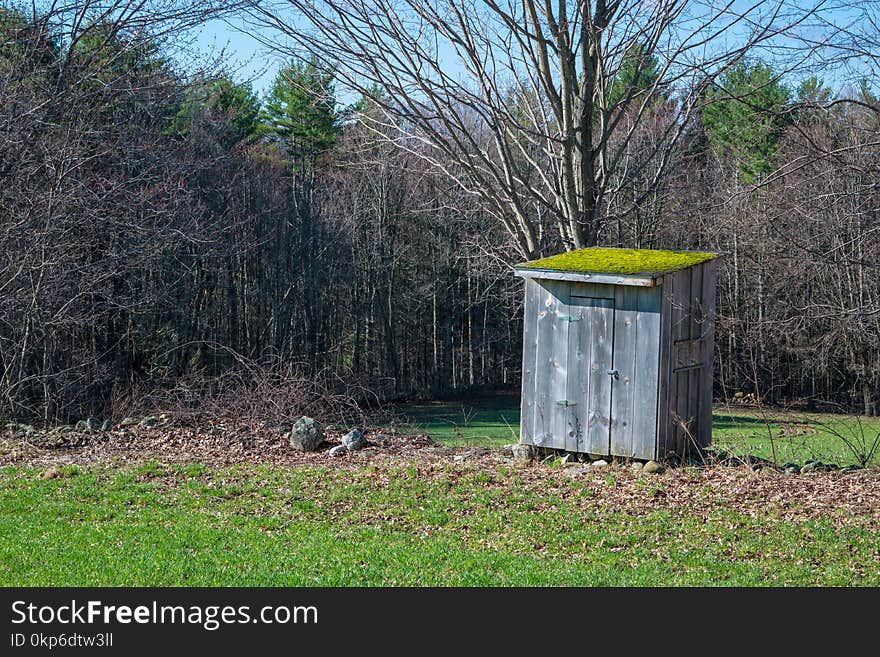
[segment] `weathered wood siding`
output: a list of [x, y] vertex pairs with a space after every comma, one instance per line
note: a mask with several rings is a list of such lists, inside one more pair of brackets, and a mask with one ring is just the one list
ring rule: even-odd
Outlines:
[[659, 362], [660, 316], [660, 288], [642, 288], [618, 286], [615, 291], [614, 336], [614, 358], [613, 369], [619, 373], [612, 383], [611, 428], [610, 455], [650, 459], [654, 458], [656, 441]]
[[698, 416], [698, 430], [697, 435], [700, 446], [704, 448], [711, 444], [712, 432], [712, 414], [714, 367], [714, 342], [717, 272], [718, 265], [717, 260], [710, 260], [703, 264], [702, 293], [700, 308], [700, 316], [699, 329], [702, 345], [703, 363], [701, 370], [700, 392], [697, 412]]
[[682, 454], [698, 445], [706, 448], [711, 442], [711, 426], [715, 284], [717, 276], [717, 265], [714, 260], [665, 276], [663, 283], [663, 297], [660, 360], [660, 416], [657, 454], [660, 458], [670, 453]]
[[[711, 440], [712, 372], [716, 262], [708, 262], [664, 276], [657, 286], [596, 284], [554, 279], [526, 278], [523, 341], [522, 398], [520, 438], [523, 443], [575, 452], [649, 459], [683, 452], [694, 445], [707, 446]], [[617, 370], [618, 378], [612, 378], [607, 371]]]

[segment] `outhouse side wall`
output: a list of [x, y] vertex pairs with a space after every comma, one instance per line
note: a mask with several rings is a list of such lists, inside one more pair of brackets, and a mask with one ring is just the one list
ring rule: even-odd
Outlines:
[[657, 456], [661, 458], [671, 453], [682, 454], [697, 445], [707, 447], [711, 441], [712, 386], [713, 382], [715, 289], [717, 277], [717, 261], [711, 260], [664, 277], [661, 328], [659, 427]]

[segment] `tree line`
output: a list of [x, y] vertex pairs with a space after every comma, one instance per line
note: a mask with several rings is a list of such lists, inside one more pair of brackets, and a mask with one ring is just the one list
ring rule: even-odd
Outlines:
[[[588, 245], [701, 249], [723, 252], [719, 284], [716, 397], [752, 392], [768, 403], [834, 404], [876, 415], [880, 396], [880, 146], [880, 107], [872, 79], [834, 89], [815, 76], [799, 78], [742, 52], [707, 80], [686, 86], [651, 43], [637, 38], [614, 61], [586, 107], [577, 92], [561, 104], [581, 111], [576, 125], [589, 127], [597, 164], [606, 156], [600, 176], [582, 156], [585, 145], [547, 145], [562, 128], [537, 90], [482, 71], [500, 113], [482, 113], [465, 95], [445, 96], [454, 113], [432, 123], [400, 109], [413, 101], [376, 82], [353, 97], [336, 91], [348, 74], [316, 53], [300, 48], [263, 97], [217, 69], [194, 71], [174, 61], [156, 25], [175, 35], [191, 17], [175, 10], [146, 32], [127, 14], [95, 15], [74, 25], [66, 14], [6, 8], [0, 15], [0, 416], [52, 422], [115, 413], [144, 399], [171, 400], [211, 393], [230, 372], [248, 371], [278, 381], [307, 378], [383, 400], [440, 396], [519, 386], [522, 291], [510, 267], [525, 258]], [[468, 133], [466, 149], [438, 149], [426, 129], [449, 141]]]

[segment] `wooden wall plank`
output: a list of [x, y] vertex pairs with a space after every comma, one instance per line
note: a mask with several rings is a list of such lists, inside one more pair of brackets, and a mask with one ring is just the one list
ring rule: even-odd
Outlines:
[[[688, 395], [685, 407], [685, 416], [689, 421], [689, 435], [683, 437], [689, 442], [684, 446], [688, 451], [693, 450], [698, 439], [699, 431], [699, 404], [703, 367], [688, 370]], [[688, 339], [700, 338], [702, 283], [703, 278], [704, 264], [700, 264], [690, 268], [690, 295], [688, 301], [688, 312], [689, 320]]]
[[569, 292], [568, 376], [566, 398], [576, 405], [568, 407], [568, 431], [565, 438], [566, 450], [572, 452], [584, 451], [586, 430], [589, 410], [589, 390], [591, 347], [591, 309], [588, 304], [592, 300], [579, 298], [571, 295], [583, 285], [572, 283]]
[[672, 355], [671, 322], [675, 288], [675, 275], [667, 275], [663, 279], [661, 309], [659, 368], [658, 387], [657, 444], [654, 458], [663, 459], [670, 448], [671, 442], [671, 423], [669, 409], [672, 402], [671, 387]]
[[535, 279], [525, 279], [523, 322], [523, 355], [521, 395], [520, 443], [533, 445], [535, 386], [535, 374], [537, 350], [537, 318], [540, 294], [540, 285]]
[[703, 359], [703, 365], [698, 412], [699, 416], [699, 431], [698, 440], [700, 445], [705, 448], [711, 444], [714, 361], [714, 343], [716, 288], [718, 263], [716, 259], [704, 263], [701, 298], [703, 309], [701, 316], [700, 332], [702, 337]]
[[630, 456], [642, 459], [654, 459], [656, 450], [658, 405], [659, 353], [660, 349], [662, 288], [640, 288], [638, 292], [637, 325], [634, 366], [632, 439]]
[[614, 335], [613, 330], [614, 308], [615, 303], [613, 299], [596, 299], [592, 300], [590, 316], [591, 354], [589, 365], [590, 377], [588, 384], [588, 404], [584, 451], [588, 453], [608, 455], [610, 446], [610, 424], [612, 400], [612, 382], [606, 371], [612, 368]]
[[[672, 401], [670, 405], [671, 435], [672, 441], [668, 446], [673, 453], [680, 454], [684, 443], [684, 439], [681, 422], [686, 420], [687, 414], [688, 384], [688, 372], [672, 372], [671, 379], [670, 394]], [[690, 272], [686, 270], [676, 272], [675, 294], [672, 306], [671, 324], [671, 336], [673, 341], [688, 339], [690, 328], [688, 301], [690, 294]]]
[[555, 435], [558, 406], [555, 402], [559, 397], [559, 388], [564, 393], [564, 360], [559, 364], [557, 352], [561, 347], [557, 344], [560, 309], [560, 297], [567, 295], [567, 283], [547, 280], [540, 283], [541, 289], [538, 301], [537, 323], [536, 378], [535, 390], [533, 443], [537, 446], [560, 449], [564, 449], [564, 437]]
[[614, 332], [613, 361], [612, 367], [619, 372], [619, 378], [612, 381], [611, 426], [611, 454], [617, 456], [631, 456], [632, 452], [634, 390], [636, 376], [636, 352], [638, 341], [638, 290], [631, 287], [619, 287], [616, 291], [613, 328]]
[[561, 449], [567, 448], [571, 412], [569, 404], [578, 402], [568, 399], [567, 379], [570, 358], [569, 349], [569, 338], [572, 322], [570, 321], [572, 308], [568, 304], [570, 285], [566, 283], [558, 283], [553, 291], [557, 299], [553, 328], [549, 385], [551, 400], [551, 412], [550, 433], [553, 439], [546, 446]]

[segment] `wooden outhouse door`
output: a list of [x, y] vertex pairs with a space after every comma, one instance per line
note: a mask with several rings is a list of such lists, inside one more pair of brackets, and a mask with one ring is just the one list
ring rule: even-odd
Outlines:
[[587, 289], [576, 289], [569, 293], [568, 287], [586, 288], [562, 283], [556, 285], [555, 294], [548, 295], [544, 307], [539, 314], [536, 367], [538, 384], [536, 388], [534, 437], [536, 444], [577, 452], [607, 454], [610, 446], [612, 391], [613, 342], [614, 304], [613, 293], [604, 294], [596, 289], [603, 286], [591, 286]]
[[537, 309], [534, 336], [528, 328], [525, 337], [534, 347], [534, 360], [525, 352], [523, 409], [526, 435], [535, 445], [575, 452], [641, 458], [654, 458], [657, 419], [660, 312], [661, 289], [543, 280], [541, 285], [531, 284], [529, 288], [535, 296], [530, 307]]

